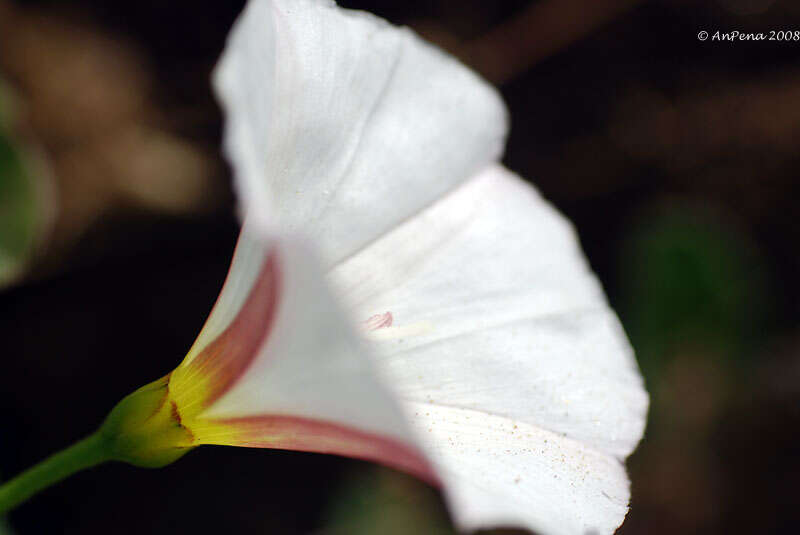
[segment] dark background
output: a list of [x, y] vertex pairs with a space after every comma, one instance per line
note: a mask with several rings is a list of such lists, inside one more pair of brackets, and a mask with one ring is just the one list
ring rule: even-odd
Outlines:
[[[411, 26], [460, 56], [500, 86], [513, 118], [505, 164], [530, 180], [576, 224], [586, 252], [634, 343], [653, 401], [646, 438], [628, 463], [633, 484], [632, 510], [620, 533], [795, 533], [800, 522], [800, 430], [800, 357], [797, 196], [800, 192], [800, 42], [699, 42], [697, 32], [800, 30], [800, 7], [792, 0], [649, 1], [376, 0], [342, 2]], [[237, 233], [227, 168], [218, 155], [222, 119], [208, 87], [208, 76], [242, 2], [87, 0], [24, 2], [0, 1], [0, 71], [20, 97], [17, 135], [41, 146], [52, 165], [61, 211], [27, 278], [0, 293], [0, 475], [12, 475], [93, 430], [121, 396], [169, 371], [180, 361], [201, 326], [222, 284]], [[355, 461], [294, 452], [207, 447], [160, 471], [111, 464], [80, 474], [34, 498], [8, 517], [18, 535], [64, 533], [448, 533], [449, 527], [438, 496], [410, 478]]]

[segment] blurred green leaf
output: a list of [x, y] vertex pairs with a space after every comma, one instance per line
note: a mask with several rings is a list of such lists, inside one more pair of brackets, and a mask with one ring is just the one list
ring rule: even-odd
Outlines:
[[20, 276], [31, 256], [40, 234], [45, 227], [50, 214], [42, 188], [46, 180], [28, 149], [20, 144], [12, 135], [13, 98], [9, 89], [0, 80], [0, 288], [9, 284]]
[[765, 274], [759, 254], [746, 234], [705, 207], [692, 207], [676, 204], [663, 207], [643, 218], [628, 238], [623, 252], [621, 290], [623, 297], [621, 313], [645, 374], [651, 380], [657, 376], [667, 359], [683, 349], [699, 350], [701, 354], [711, 354], [735, 361], [741, 359], [761, 334], [765, 319], [767, 288]]
[[324, 533], [328, 535], [372, 535], [378, 533], [385, 535], [404, 535], [416, 533], [423, 533], [431, 535], [450, 535], [454, 533], [443, 505], [435, 492], [429, 487], [409, 476], [378, 468], [351, 480], [338, 494], [328, 516]]
[[38, 199], [34, 184], [26, 169], [20, 152], [8, 136], [0, 131], [0, 286], [5, 286], [17, 277], [28, 258], [35, 243], [37, 227]]
[[[11, 531], [6, 522], [4, 517], [0, 516], [0, 535], [12, 535], [12, 531]], [[0, 483], [2, 483], [2, 478], [0, 478]]]

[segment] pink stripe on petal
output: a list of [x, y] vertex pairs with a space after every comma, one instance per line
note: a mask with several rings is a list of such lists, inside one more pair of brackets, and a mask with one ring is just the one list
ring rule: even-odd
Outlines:
[[393, 322], [393, 317], [391, 312], [384, 312], [386, 313], [373, 315], [364, 322], [368, 331], [371, 331], [391, 326]]
[[235, 446], [281, 449], [339, 455], [379, 463], [408, 473], [435, 487], [442, 485], [431, 465], [421, 452], [414, 447], [392, 438], [359, 430], [339, 424], [310, 418], [276, 415], [221, 419], [217, 422], [235, 427], [240, 434], [235, 444], [226, 443]]
[[246, 300], [236, 317], [222, 333], [205, 347], [189, 365], [209, 379], [210, 392], [205, 401], [205, 406], [209, 406], [231, 388], [249, 367], [268, 337], [274, 322], [278, 305], [280, 277], [276, 254], [273, 250], [268, 256]]

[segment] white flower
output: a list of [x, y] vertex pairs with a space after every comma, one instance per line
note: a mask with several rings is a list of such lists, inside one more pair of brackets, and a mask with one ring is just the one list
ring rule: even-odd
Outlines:
[[525, 527], [544, 534], [611, 533], [625, 519], [630, 489], [623, 463], [642, 436], [648, 400], [633, 355], [619, 323], [583, 257], [571, 226], [525, 182], [498, 164], [506, 134], [505, 109], [496, 92], [453, 59], [414, 35], [365, 13], [344, 10], [325, 0], [251, 0], [232, 32], [214, 79], [227, 119], [225, 142], [246, 220], [228, 279], [207, 323], [187, 357], [169, 379], [170, 402], [196, 444], [227, 444], [327, 452], [379, 461], [440, 483], [457, 525], [466, 530], [499, 525]]

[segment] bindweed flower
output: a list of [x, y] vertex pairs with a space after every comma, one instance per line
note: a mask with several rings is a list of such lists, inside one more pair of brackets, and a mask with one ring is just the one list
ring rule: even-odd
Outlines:
[[457, 526], [465, 530], [496, 526], [520, 526], [545, 534], [611, 533], [623, 522], [630, 494], [623, 462], [643, 434], [648, 399], [628, 342], [582, 254], [572, 227], [524, 181], [498, 164], [506, 132], [506, 111], [496, 91], [463, 66], [407, 29], [397, 28], [369, 14], [341, 9], [326, 0], [251, 0], [233, 30], [213, 80], [226, 115], [225, 150], [233, 168], [244, 224], [228, 277], [207, 322], [183, 362], [172, 373], [130, 395], [115, 408], [95, 438], [104, 457], [152, 467], [167, 464], [199, 444], [278, 448], [337, 454], [379, 462], [411, 473], [442, 488]]

